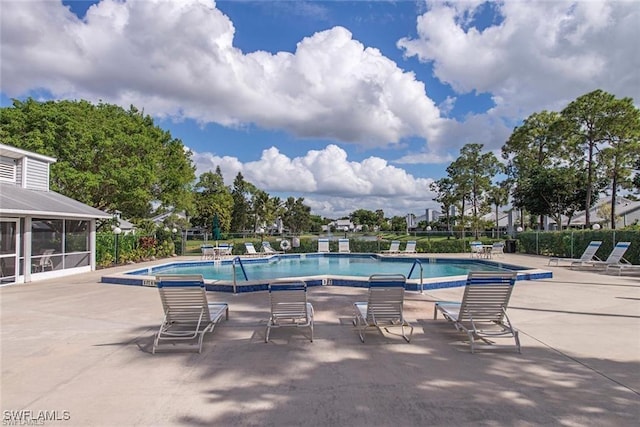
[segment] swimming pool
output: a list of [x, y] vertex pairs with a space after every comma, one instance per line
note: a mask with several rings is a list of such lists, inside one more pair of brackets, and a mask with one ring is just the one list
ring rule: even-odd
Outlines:
[[550, 278], [552, 272], [541, 270], [531, 270], [527, 268], [489, 260], [440, 258], [398, 257], [381, 256], [376, 254], [291, 254], [257, 258], [238, 258], [220, 261], [186, 261], [169, 263], [142, 269], [133, 270], [118, 276], [103, 276], [102, 283], [111, 283], [150, 286], [155, 286], [155, 276], [163, 274], [201, 274], [205, 279], [207, 290], [233, 292], [253, 291], [266, 289], [269, 281], [285, 278], [298, 278], [310, 285], [367, 286], [368, 277], [373, 274], [388, 273], [398, 273], [407, 276], [407, 289], [412, 290], [430, 289], [463, 285], [469, 271], [517, 271], [519, 280]]

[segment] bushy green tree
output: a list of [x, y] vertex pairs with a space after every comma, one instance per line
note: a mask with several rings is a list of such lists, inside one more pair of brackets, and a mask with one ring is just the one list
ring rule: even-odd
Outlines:
[[483, 144], [467, 144], [461, 149], [459, 157], [447, 168], [447, 172], [453, 184], [453, 189], [461, 203], [462, 226], [465, 227], [464, 220], [465, 201], [469, 201], [472, 209], [471, 224], [477, 239], [478, 232], [481, 227], [480, 219], [481, 215], [487, 211], [486, 196], [491, 187], [493, 178], [503, 170], [502, 166], [498, 161], [494, 154], [490, 152], [482, 153]]
[[303, 232], [309, 229], [311, 225], [311, 211], [310, 207], [304, 204], [304, 198], [300, 198], [288, 197], [284, 204], [285, 211], [282, 218], [284, 226], [288, 228], [293, 233], [298, 233]]
[[248, 200], [249, 190], [249, 183], [245, 181], [243, 176], [239, 171], [234, 180], [233, 188], [231, 192], [233, 200], [233, 207], [231, 221], [231, 230], [237, 232], [241, 232], [247, 229], [249, 222], [250, 204]]
[[230, 230], [233, 207], [233, 198], [229, 189], [224, 183], [219, 166], [215, 173], [209, 172], [202, 173], [195, 187], [195, 202], [196, 208], [191, 220], [192, 225], [205, 227], [209, 229], [212, 228], [214, 218], [217, 214], [221, 230], [227, 232]]
[[350, 214], [349, 217], [350, 221], [356, 225], [360, 225], [370, 227], [372, 228], [378, 225], [379, 218], [376, 212], [370, 210], [362, 209], [358, 209]]
[[434, 201], [438, 202], [443, 212], [447, 231], [451, 231], [451, 207], [456, 205], [456, 195], [454, 191], [454, 183], [451, 177], [444, 177], [432, 183], [430, 187], [431, 191], [435, 192], [436, 194]]
[[152, 213], [152, 202], [159, 202], [161, 207], [172, 207], [179, 210], [190, 208], [192, 203], [191, 185], [195, 177], [190, 152], [184, 150], [183, 143], [155, 125], [151, 117], [140, 112], [133, 105], [128, 111], [118, 106], [102, 103], [95, 105], [85, 101], [57, 101], [39, 102], [29, 98], [25, 101], [14, 100], [11, 107], [2, 108], [0, 116], [0, 138], [5, 144], [57, 158], [57, 162], [51, 166], [51, 189], [102, 210], [112, 211], [119, 210], [125, 218], [146, 218]]
[[[584, 205], [586, 226], [590, 226], [590, 213], [589, 208], [594, 204], [598, 194], [603, 188], [602, 179], [605, 169], [617, 168], [614, 158], [619, 156], [615, 152], [625, 151], [621, 143], [619, 148], [610, 151], [604, 159], [598, 159], [598, 152], [607, 147], [611, 147], [611, 143], [618, 145], [617, 141], [624, 141], [636, 132], [638, 116], [630, 98], [618, 100], [613, 95], [598, 89], [579, 97], [562, 110], [562, 135], [565, 141], [565, 148], [567, 152], [574, 153], [572, 164], [587, 169], [585, 200]], [[609, 167], [603, 167], [608, 161]]]
[[560, 228], [562, 226], [562, 215], [567, 216], [569, 222], [576, 211], [581, 210], [584, 200], [586, 187], [582, 184], [586, 178], [585, 172], [572, 167], [564, 167], [548, 168], [540, 167], [532, 173], [528, 179], [520, 181], [520, 185], [514, 190], [514, 201], [516, 205], [525, 209], [533, 215], [547, 215], [553, 218]]

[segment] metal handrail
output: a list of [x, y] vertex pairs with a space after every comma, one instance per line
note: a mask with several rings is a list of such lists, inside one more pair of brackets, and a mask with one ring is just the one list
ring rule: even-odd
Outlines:
[[233, 293], [236, 293], [236, 288], [237, 284], [236, 279], [236, 261], [239, 263], [245, 279], [247, 281], [249, 280], [242, 262], [241, 258], [238, 256], [232, 260], [233, 280]]
[[407, 277], [407, 279], [409, 279], [414, 270], [416, 265], [419, 265], [420, 269], [420, 292], [422, 295], [423, 291], [423, 266], [420, 260], [416, 258], [413, 264]]

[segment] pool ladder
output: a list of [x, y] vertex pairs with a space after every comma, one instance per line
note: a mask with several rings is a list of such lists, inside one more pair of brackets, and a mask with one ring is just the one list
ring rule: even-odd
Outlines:
[[238, 256], [232, 260], [233, 278], [233, 294], [237, 293], [236, 289], [237, 285], [237, 283], [236, 262], [239, 264], [242, 272], [246, 281], [248, 281], [248, 279], [245, 268], [244, 267], [241, 258]]
[[415, 259], [414, 263], [413, 264], [407, 277], [407, 279], [409, 279], [414, 270], [417, 264], [420, 268], [420, 292], [422, 295], [423, 291], [423, 267], [421, 262], [419, 259]]

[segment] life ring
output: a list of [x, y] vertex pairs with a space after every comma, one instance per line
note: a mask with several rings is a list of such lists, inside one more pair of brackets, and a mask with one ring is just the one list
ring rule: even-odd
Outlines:
[[289, 241], [285, 239], [283, 239], [280, 243], [280, 248], [284, 251], [286, 251], [290, 249], [291, 247], [291, 245]]

